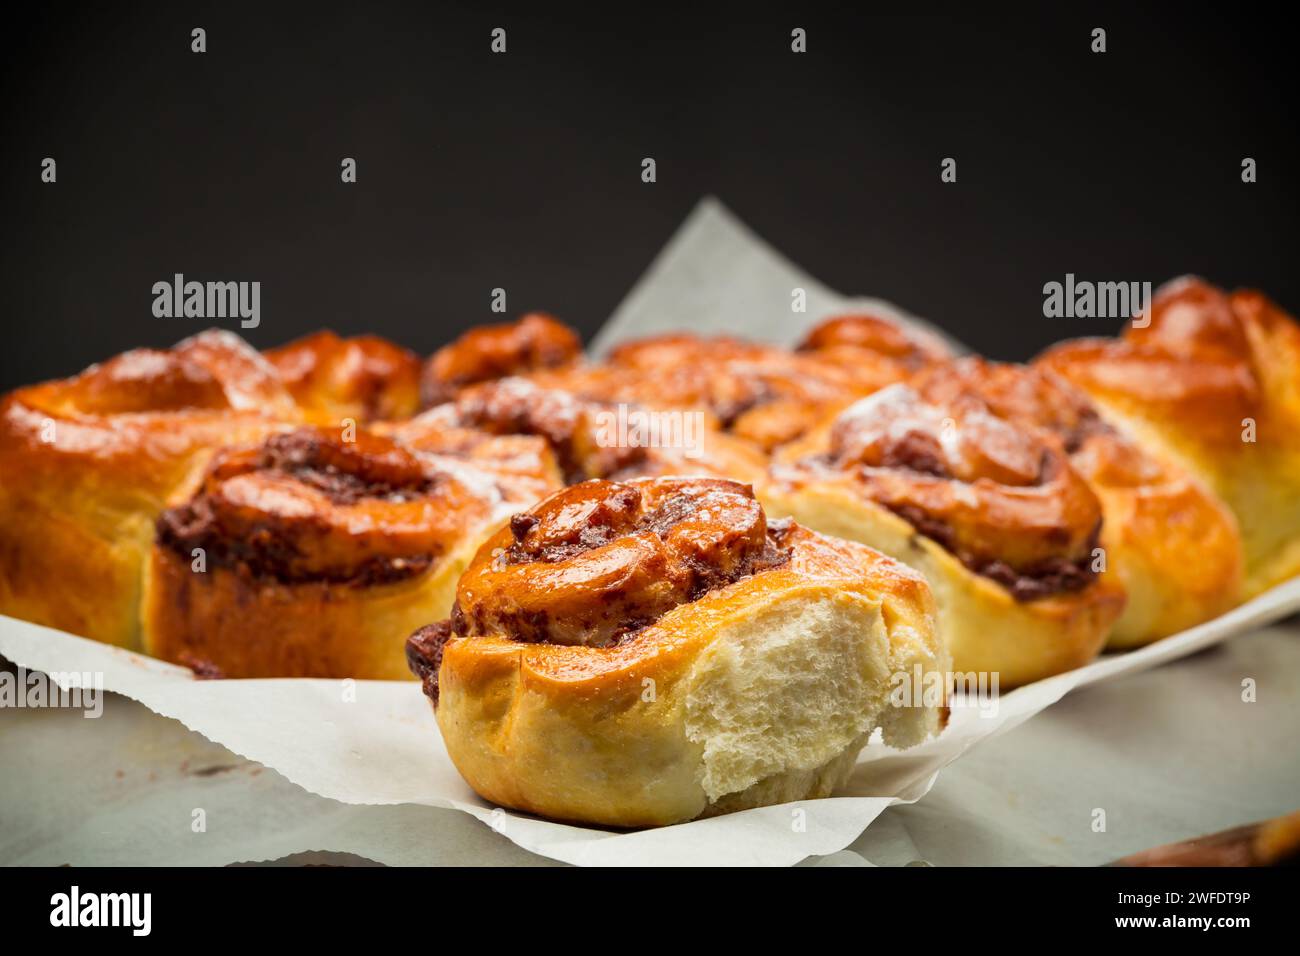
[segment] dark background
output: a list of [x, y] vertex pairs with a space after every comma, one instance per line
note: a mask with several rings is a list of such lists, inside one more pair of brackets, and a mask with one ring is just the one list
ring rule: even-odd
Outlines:
[[[1114, 322], [1042, 318], [1042, 284], [1073, 272], [1081, 278], [1159, 281], [1190, 270], [1226, 285], [1259, 285], [1292, 311], [1300, 309], [1295, 242], [1300, 136], [1291, 90], [1295, 41], [1287, 24], [1241, 7], [955, 10], [950, 16], [910, 17], [790, 8], [633, 5], [536, 13], [457, 6], [354, 4], [344, 7], [173, 3], [139, 9], [53, 5], [22, 15], [7, 10], [0, 143], [4, 311], [0, 388], [68, 373], [134, 345], [168, 345], [208, 322], [153, 318], [151, 284], [172, 277], [262, 281], [262, 326], [247, 335], [262, 348], [322, 327], [383, 333], [425, 353], [472, 324], [490, 321], [489, 290], [506, 287], [511, 311], [545, 308], [592, 334], [702, 195], [711, 193], [813, 275], [842, 292], [882, 296], [941, 324], [991, 356], [1023, 359], [1058, 337], [1110, 331]], [[491, 27], [508, 29], [508, 54], [489, 53]], [[341, 157], [358, 159], [359, 183], [339, 182]], [[808, 29], [809, 53], [789, 52], [792, 27]], [[958, 184], [939, 182], [942, 157], [958, 159]], [[208, 53], [190, 53], [191, 27], [208, 29]], [[1109, 53], [1089, 52], [1092, 27], [1107, 28]], [[1259, 183], [1240, 182], [1242, 157], [1258, 159]], [[40, 183], [42, 157], [58, 160], [58, 184]], [[658, 183], [641, 183], [640, 160], [657, 159]]]

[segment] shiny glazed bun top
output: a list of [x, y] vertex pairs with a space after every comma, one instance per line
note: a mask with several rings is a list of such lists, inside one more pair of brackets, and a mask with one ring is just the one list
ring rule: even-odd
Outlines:
[[787, 564], [791, 553], [786, 538], [792, 526], [787, 521], [770, 524], [749, 486], [723, 479], [652, 478], [618, 482], [597, 479], [570, 486], [521, 513], [484, 544], [460, 580], [451, 619], [420, 630], [408, 642], [408, 659], [436, 701], [436, 674], [442, 646], [453, 637], [493, 636], [521, 642], [617, 650], [673, 609], [747, 577]]
[[332, 424], [349, 417], [362, 422], [409, 417], [419, 408], [420, 359], [414, 353], [379, 336], [365, 335], [344, 339], [327, 329], [266, 352], [267, 357], [275, 367], [298, 403]]
[[748, 486], [722, 479], [644, 479], [627, 482], [587, 481], [558, 493], [519, 515], [485, 544], [460, 581], [452, 624], [457, 635], [504, 633], [523, 641], [601, 646], [617, 642], [622, 635], [652, 623], [670, 609], [755, 572], [782, 563], [788, 556]]
[[855, 491], [893, 512], [957, 556], [970, 569], [1004, 584], [1017, 599], [1027, 600], [1086, 587], [1095, 576], [1089, 565], [1100, 534], [1101, 504], [1058, 445], [1034, 430], [1022, 429], [996, 416], [980, 396], [966, 392], [933, 402], [910, 385], [894, 385], [854, 404], [834, 419], [825, 451], [795, 460], [793, 472], [778, 465], [778, 474], [847, 481]]
[[202, 548], [208, 565], [233, 568], [244, 576], [293, 583], [312, 581], [369, 584], [401, 580], [424, 571], [457, 542], [465, 529], [488, 519], [501, 496], [485, 475], [473, 482], [440, 467], [432, 458], [415, 453], [391, 440], [363, 432], [346, 437], [342, 430], [312, 427], [275, 435], [260, 445], [226, 449], [213, 462], [196, 494], [188, 502], [164, 511], [157, 521], [158, 542], [188, 560], [194, 548]]
[[940, 405], [966, 400], [983, 401], [994, 414], [1017, 428], [1036, 428], [1055, 438], [1077, 467], [1086, 466], [1086, 474], [1110, 486], [1123, 485], [1135, 486], [1160, 480], [1166, 469], [1104, 420], [1088, 395], [1048, 369], [992, 362], [976, 357], [966, 357], [921, 373], [912, 383], [918, 392]]
[[302, 414], [270, 362], [231, 331], [208, 330], [186, 339], [167, 350], [135, 349], [90, 367], [76, 376], [17, 389], [0, 401], [0, 479], [15, 493], [24, 488], [65, 494], [87, 505], [87, 513], [96, 520], [111, 520], [117, 509], [135, 511], [154, 498], [165, 496], [189, 478], [197, 460], [211, 448], [228, 443], [251, 440], [302, 421]]
[[614, 480], [661, 475], [696, 475], [725, 476], [748, 481], [761, 480], [766, 467], [765, 457], [748, 443], [721, 434], [708, 420], [689, 411], [666, 412], [646, 408], [632, 402], [617, 403], [590, 398], [570, 389], [539, 383], [552, 381], [551, 376], [535, 378], [509, 377], [468, 387], [453, 401], [426, 411], [418, 420], [445, 429], [471, 429], [497, 436], [532, 436], [545, 440], [568, 484], [599, 477]]
[[571, 483], [592, 477], [613, 477], [644, 462], [647, 456], [647, 448], [621, 443], [599, 441], [598, 415], [608, 407], [561, 389], [543, 387], [526, 378], [508, 377], [465, 388], [454, 401], [428, 411], [425, 418], [440, 421], [447, 427], [476, 429], [490, 434], [536, 436], [546, 441], [553, 451], [566, 481]]
[[894, 360], [901, 371], [916, 371], [931, 363], [951, 358], [952, 352], [939, 337], [919, 329], [903, 327], [900, 323], [868, 313], [854, 313], [831, 317], [816, 325], [799, 344], [798, 351], [819, 354], [823, 357], [836, 357], [848, 361]]
[[1261, 293], [1241, 290], [1230, 295], [1196, 277], [1185, 277], [1163, 285], [1155, 294], [1149, 313], [1149, 324], [1130, 322], [1120, 339], [1088, 339], [1066, 342], [1046, 350], [1039, 363], [1067, 377], [1098, 398], [1130, 413], [1177, 425], [1202, 446], [1241, 453], [1243, 419], [1251, 418], [1290, 442], [1292, 425], [1300, 423], [1300, 327]]
[[208, 330], [183, 340], [169, 350], [134, 349], [92, 366], [73, 378], [29, 387], [16, 393], [24, 402], [53, 413], [76, 417], [195, 411], [219, 411], [258, 412], [292, 419], [297, 411], [275, 368], [238, 336], [224, 330]]
[[620, 400], [634, 398], [656, 407], [678, 407], [706, 409], [727, 432], [749, 441], [766, 451], [798, 438], [826, 414], [883, 385], [899, 380], [892, 372], [883, 380], [867, 380], [855, 371], [811, 354], [794, 353], [784, 348], [727, 337], [705, 337], [682, 332], [627, 342], [611, 351], [604, 377], [607, 399]]
[[514, 322], [472, 328], [453, 342], [435, 352], [425, 365], [422, 378], [422, 398], [426, 407], [452, 400], [466, 386], [538, 370], [558, 368], [577, 362], [582, 356], [581, 340], [572, 329], [545, 313], [529, 313]]

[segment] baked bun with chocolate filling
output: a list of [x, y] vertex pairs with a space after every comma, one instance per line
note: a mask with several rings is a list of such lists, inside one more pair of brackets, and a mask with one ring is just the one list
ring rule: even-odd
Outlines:
[[370, 429], [374, 434], [393, 439], [410, 450], [434, 456], [438, 460], [455, 467], [457, 462], [488, 472], [507, 502], [517, 504], [534, 503], [562, 486], [564, 482], [555, 454], [544, 438], [529, 434], [497, 434], [478, 429], [449, 425], [446, 417], [431, 413], [425, 413], [404, 421], [375, 423]]
[[467, 428], [500, 436], [529, 435], [543, 438], [552, 448], [567, 483], [594, 478], [615, 479], [670, 475], [730, 477], [754, 483], [766, 477], [767, 458], [750, 443], [720, 431], [706, 414], [687, 409], [654, 409], [633, 403], [594, 400], [567, 388], [549, 387], [529, 378], [510, 377], [466, 388], [453, 402], [431, 409], [412, 422], [442, 430]]
[[851, 372], [855, 378], [873, 385], [873, 390], [904, 381], [913, 374], [925, 368], [952, 358], [952, 352], [941, 338], [924, 330], [904, 326], [891, 320], [865, 313], [854, 313], [831, 317], [816, 325], [800, 343], [797, 350], [840, 365]]
[[897, 379], [890, 374], [878, 380], [812, 353], [800, 354], [783, 348], [726, 337], [712, 338], [680, 333], [631, 341], [612, 350], [603, 366], [576, 372], [579, 379], [569, 387], [612, 401], [635, 400], [652, 407], [703, 409], [715, 417], [723, 431], [749, 441], [766, 452], [799, 437], [826, 415]]
[[625, 827], [659, 825], [763, 805], [829, 795], [847, 779], [859, 751], [878, 727], [889, 745], [908, 747], [940, 728], [944, 700], [893, 706], [891, 676], [947, 671], [947, 658], [934, 630], [932, 598], [921, 576], [865, 547], [820, 536], [791, 522], [769, 523], [747, 485], [719, 479], [640, 479], [627, 482], [592, 480], [567, 488], [516, 517], [482, 547], [460, 582], [451, 619], [419, 630], [408, 640], [408, 658], [430, 696], [449, 755], [468, 783], [487, 801], [556, 819]]
[[472, 328], [456, 340], [435, 352], [423, 368], [422, 393], [425, 406], [437, 405], [454, 399], [461, 389], [474, 384], [545, 369], [561, 368], [579, 362], [582, 356], [581, 342], [575, 331], [545, 313], [529, 313], [514, 322]]
[[1108, 570], [1119, 575], [1129, 599], [1107, 642], [1110, 650], [1138, 646], [1199, 624], [1229, 610], [1241, 600], [1244, 564], [1240, 537], [1233, 514], [1195, 478], [1173, 461], [1154, 458], [1104, 418], [1085, 394], [1048, 369], [993, 363], [977, 358], [967, 358], [923, 372], [913, 383], [921, 394], [943, 405], [973, 394], [985, 402], [994, 413], [1021, 429], [1040, 428], [1055, 440], [1100, 499], [1104, 517], [1101, 538]]
[[215, 330], [194, 335], [168, 350], [138, 349], [124, 353], [71, 378], [17, 389], [0, 402], [0, 612], [119, 646], [138, 649], [142, 568], [153, 539], [154, 522], [170, 497], [195, 485], [216, 447], [232, 442], [257, 440], [300, 419], [301, 414], [269, 363], [237, 335]]
[[[145, 649], [153, 655], [227, 677], [315, 677], [397, 679], [407, 677], [402, 643], [413, 628], [450, 612], [456, 580], [479, 544], [509, 514], [558, 486], [553, 472], [524, 476], [519, 455], [503, 474], [495, 474], [486, 453], [472, 464], [467, 457], [424, 453], [370, 432], [311, 427], [275, 436], [260, 445], [226, 449], [213, 463], [196, 494], [161, 514], [145, 586]], [[535, 449], [533, 459], [544, 469], [551, 459]]]
[[1239, 291], [1229, 295], [1197, 278], [1182, 278], [1157, 290], [1145, 328], [1133, 322], [1118, 340], [1092, 339], [1064, 343], [1048, 350], [1038, 361], [1089, 393], [1106, 415], [1130, 431], [1145, 449], [1184, 466], [1208, 485], [1235, 513], [1245, 546], [1247, 595], [1253, 595], [1300, 573], [1300, 326], [1258, 291]]
[[941, 629], [958, 672], [999, 672], [1002, 687], [1027, 683], [1086, 663], [1098, 653], [1125, 602], [1118, 576], [1095, 572], [1103, 514], [1099, 500], [1060, 449], [1038, 433], [1019, 429], [994, 415], [982, 400], [968, 394], [943, 405], [931, 403], [909, 385], [894, 385], [858, 402], [797, 444], [782, 450], [765, 497], [769, 509], [819, 531], [869, 545], [920, 570], [930, 582], [939, 607]]
[[378, 336], [364, 335], [346, 339], [327, 329], [265, 352], [298, 403], [318, 424], [343, 426], [346, 418], [358, 423], [410, 417], [419, 409], [420, 360], [413, 352]]

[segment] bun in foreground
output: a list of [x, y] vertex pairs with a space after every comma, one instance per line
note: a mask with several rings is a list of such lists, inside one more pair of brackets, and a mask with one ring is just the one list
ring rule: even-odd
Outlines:
[[408, 641], [408, 656], [432, 700], [448, 753], [469, 784], [487, 801], [556, 819], [626, 827], [670, 824], [717, 813], [831, 794], [850, 774], [858, 752], [879, 727], [887, 744], [905, 748], [938, 730], [944, 711], [943, 697], [896, 707], [890, 691], [917, 672], [946, 674], [948, 658], [935, 632], [933, 600], [916, 573], [864, 547], [823, 537], [789, 522], [770, 524], [747, 486], [727, 480], [659, 478], [622, 482], [590, 480], [559, 492], [516, 518], [483, 546], [460, 582], [452, 620], [421, 629]]

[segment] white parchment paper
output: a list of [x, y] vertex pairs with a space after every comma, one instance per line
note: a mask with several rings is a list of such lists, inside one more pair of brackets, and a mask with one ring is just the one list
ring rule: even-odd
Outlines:
[[[666, 332], [688, 330], [703, 334], [728, 334], [790, 347], [812, 327], [830, 314], [858, 308], [923, 328], [943, 338], [960, 354], [969, 350], [942, 329], [883, 299], [837, 294], [796, 266], [751, 230], [715, 198], [702, 199], [592, 341], [590, 350], [598, 356], [625, 339]], [[795, 289], [804, 293], [804, 310], [794, 311]]]
[[[1098, 865], [1143, 849], [1294, 810], [1300, 783], [1294, 732], [1300, 721], [1300, 616], [1287, 623], [1255, 630], [1187, 658], [1074, 693], [1013, 731], [982, 741], [975, 755], [946, 767], [923, 801], [889, 807], [844, 851], [805, 860], [801, 865]], [[371, 860], [390, 865], [561, 865], [523, 849], [463, 812], [415, 804], [357, 805], [322, 798], [124, 696], [109, 694], [102, 720], [84, 720], [76, 710], [11, 710], [0, 713], [0, 767], [18, 771], [0, 773], [0, 861], [7, 865], [213, 865], [230, 861], [349, 862]], [[1241, 691], [1245, 677], [1257, 682], [1257, 694], [1247, 701]], [[1108, 814], [1104, 831], [1094, 825], [1098, 807]], [[196, 808], [205, 813], [203, 828], [191, 825]]]
[[[0, 654], [20, 666], [49, 673], [102, 672], [105, 687], [133, 699], [314, 794], [352, 805], [419, 805], [452, 809], [476, 817], [526, 850], [568, 863], [600, 865], [741, 864], [790, 865], [809, 856], [831, 855], [853, 843], [888, 806], [916, 802], [931, 789], [940, 771], [977, 743], [1004, 734], [1082, 685], [1110, 680], [1182, 657], [1300, 610], [1300, 583], [1297, 579], [1220, 618], [1136, 652], [1114, 656], [1002, 696], [995, 710], [958, 709], [943, 736], [905, 752], [869, 746], [841, 797], [754, 810], [660, 829], [620, 832], [556, 824], [489, 806], [470, 790], [449, 762], [427, 703], [416, 683], [303, 680], [195, 681], [186, 670], [29, 623], [0, 616]], [[787, 343], [828, 312], [861, 302], [906, 321], [919, 321], [884, 303], [840, 298], [782, 259], [713, 200], [702, 202], [597, 339], [597, 350], [628, 336], [669, 329], [737, 332]], [[790, 312], [791, 288], [808, 292], [808, 313]], [[68, 719], [63, 733], [86, 736]], [[14, 719], [6, 719], [0, 733], [14, 733]], [[448, 842], [462, 831], [447, 825]]]

